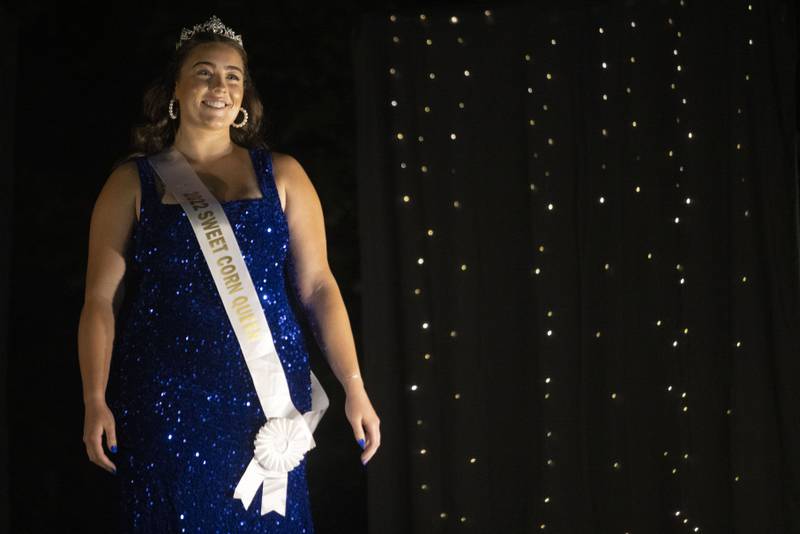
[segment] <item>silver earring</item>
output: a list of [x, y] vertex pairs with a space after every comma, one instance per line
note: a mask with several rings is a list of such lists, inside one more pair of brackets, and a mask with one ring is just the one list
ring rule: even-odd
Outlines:
[[240, 123], [235, 123], [237, 122], [232, 123], [232, 126], [236, 128], [240, 128], [242, 127], [247, 123], [249, 115], [245, 108], [244, 109], [243, 107], [239, 109], [244, 113], [244, 120]]
[[171, 97], [169, 104], [169, 110], [168, 110], [170, 118], [175, 119], [179, 118], [178, 117], [174, 112], [173, 105], [174, 107], [175, 99]]

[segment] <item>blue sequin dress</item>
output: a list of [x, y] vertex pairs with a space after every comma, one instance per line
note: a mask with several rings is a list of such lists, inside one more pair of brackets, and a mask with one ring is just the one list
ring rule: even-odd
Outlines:
[[[260, 515], [261, 488], [246, 511], [240, 499], [233, 499], [234, 489], [253, 455], [253, 442], [258, 429], [266, 421], [239, 345], [189, 221], [180, 204], [162, 204], [156, 185], [157, 175], [145, 156], [135, 157], [142, 188], [139, 222], [135, 224], [130, 241], [125, 301], [119, 315], [109, 374], [108, 403], [115, 417], [118, 453], [108, 455], [116, 465], [121, 498], [119, 532], [158, 533], [228, 533], [311, 534], [313, 529], [306, 475], [307, 456], [289, 473], [285, 517], [274, 511]], [[262, 198], [222, 202], [261, 301], [287, 379], [293, 404], [302, 414], [311, 409], [311, 387], [308, 354], [300, 325], [288, 253], [289, 233], [272, 172], [272, 154], [267, 148], [253, 148], [248, 151], [261, 188]]]

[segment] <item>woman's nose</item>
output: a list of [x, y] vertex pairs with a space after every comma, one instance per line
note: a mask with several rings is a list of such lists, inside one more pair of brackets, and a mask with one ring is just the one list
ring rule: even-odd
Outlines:
[[213, 89], [220, 87], [224, 88], [225, 86], [225, 82], [223, 77], [221, 76], [213, 76], [211, 84]]

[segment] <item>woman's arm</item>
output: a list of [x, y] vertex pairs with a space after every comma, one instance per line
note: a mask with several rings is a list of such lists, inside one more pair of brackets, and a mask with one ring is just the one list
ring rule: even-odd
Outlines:
[[286, 200], [284, 209], [289, 228], [291, 257], [294, 268], [294, 278], [300, 300], [308, 315], [319, 344], [336, 377], [346, 391], [363, 386], [360, 374], [350, 322], [340, 291], [328, 264], [323, 212], [318, 196], [310, 180], [301, 165], [290, 155], [272, 152], [276, 179], [284, 188]]
[[352, 331], [347, 311], [336, 280], [331, 274], [328, 279], [319, 281], [314, 290], [304, 299], [303, 304], [307, 312], [318, 342], [331, 368], [347, 394], [359, 389], [365, 389], [358, 365]]
[[290, 232], [290, 250], [299, 297], [307, 313], [318, 343], [332, 370], [344, 389], [348, 400], [346, 411], [358, 440], [363, 443], [362, 425], [366, 430], [368, 447], [362, 456], [364, 464], [373, 455], [380, 441], [379, 420], [369, 401], [359, 369], [353, 335], [347, 312], [340, 290], [328, 264], [323, 212], [318, 196], [309, 178], [300, 164], [292, 156], [273, 152], [273, 160], [276, 179], [285, 191], [285, 212]]
[[133, 161], [116, 168], [109, 177], [97, 197], [91, 217], [89, 233], [88, 258], [84, 299], [79, 322], [78, 341], [79, 360], [81, 368], [84, 401], [104, 399], [114, 336], [114, 305], [125, 271], [125, 250], [135, 218], [135, 200], [138, 189], [138, 174]]
[[139, 188], [138, 172], [134, 162], [128, 162], [116, 168], [107, 179], [96, 200], [90, 221], [87, 271], [84, 301], [80, 316], [78, 330], [78, 350], [83, 389], [83, 398], [86, 411], [84, 439], [89, 457], [94, 462], [108, 469], [114, 467], [102, 451], [101, 437], [104, 429], [108, 446], [117, 445], [112, 422], [106, 403], [105, 396], [115, 329], [114, 305], [125, 271], [124, 253], [135, 219], [135, 209]]

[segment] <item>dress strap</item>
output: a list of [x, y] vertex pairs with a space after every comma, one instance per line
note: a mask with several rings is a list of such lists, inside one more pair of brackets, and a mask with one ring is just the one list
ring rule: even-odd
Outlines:
[[138, 168], [140, 181], [141, 193], [140, 222], [153, 209], [161, 202], [158, 196], [155, 183], [154, 171], [146, 156], [136, 156], [135, 161]]
[[264, 149], [261, 147], [256, 147], [248, 149], [251, 155], [251, 160], [253, 163], [255, 173], [257, 178], [257, 182], [263, 198], [269, 197], [269, 189], [268, 189], [265, 177], [265, 158]]
[[272, 156], [272, 150], [259, 146], [257, 149], [257, 159], [259, 166], [258, 170], [259, 183], [264, 197], [269, 197], [273, 203], [277, 203], [278, 208], [281, 208], [280, 198], [275, 181]]

